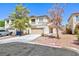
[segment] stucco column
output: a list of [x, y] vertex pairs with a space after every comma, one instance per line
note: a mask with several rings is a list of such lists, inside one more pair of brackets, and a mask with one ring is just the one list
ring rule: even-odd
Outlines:
[[44, 30], [43, 28], [44, 32], [44, 34], [48, 34], [49, 32], [49, 27], [48, 26], [44, 26]]
[[72, 29], [72, 34], [74, 34], [74, 29], [75, 31], [74, 25]]
[[33, 29], [29, 28], [29, 34], [31, 34], [31, 30]]
[[5, 21], [5, 28], [5, 30], [7, 26], [6, 25], [7, 25], [7, 21]]
[[71, 27], [72, 29], [72, 34], [74, 34], [74, 32], [76, 24], [76, 17], [74, 15], [73, 19], [73, 23]]

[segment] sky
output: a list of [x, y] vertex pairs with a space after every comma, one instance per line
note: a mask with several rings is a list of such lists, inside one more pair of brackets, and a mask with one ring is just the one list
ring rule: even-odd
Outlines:
[[[29, 16], [36, 16], [49, 15], [48, 10], [53, 7], [53, 4], [51, 3], [25, 3], [22, 5], [30, 10], [30, 12]], [[70, 3], [68, 4], [61, 4], [59, 5], [64, 6], [64, 10], [63, 17], [62, 24], [65, 25], [68, 23], [68, 20], [71, 14], [75, 12], [79, 12], [79, 4], [75, 3], [77, 4], [73, 3], [72, 4]], [[0, 20], [4, 20], [6, 18], [13, 12], [14, 12], [15, 8], [17, 4], [18, 3], [0, 3]]]

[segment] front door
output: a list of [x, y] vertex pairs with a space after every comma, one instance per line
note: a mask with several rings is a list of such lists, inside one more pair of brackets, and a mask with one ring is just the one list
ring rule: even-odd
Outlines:
[[49, 31], [49, 33], [53, 33], [53, 28], [50, 28]]

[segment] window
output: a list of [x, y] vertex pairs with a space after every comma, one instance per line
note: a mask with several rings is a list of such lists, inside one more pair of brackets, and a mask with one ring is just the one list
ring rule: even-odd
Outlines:
[[39, 17], [39, 22], [43, 22], [43, 17]]
[[79, 21], [79, 16], [76, 16], [76, 21]]
[[53, 33], [53, 29], [51, 28], [50, 27], [49, 33]]
[[37, 23], [42, 25], [43, 23], [43, 17], [39, 17], [39, 22]]
[[35, 19], [31, 19], [31, 22], [34, 23], [35, 23]]
[[5, 32], [5, 30], [0, 30], [0, 32]]
[[7, 20], [7, 23], [9, 23], [9, 20]]

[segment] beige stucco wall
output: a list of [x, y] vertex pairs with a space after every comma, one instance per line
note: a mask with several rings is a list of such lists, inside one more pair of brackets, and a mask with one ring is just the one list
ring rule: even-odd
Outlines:
[[[29, 32], [31, 34], [33, 30], [35, 33], [41, 33], [44, 32], [45, 34], [49, 33], [49, 27], [47, 26], [47, 24], [49, 21], [46, 17], [43, 18], [43, 24], [41, 26], [39, 26], [39, 18], [35, 18], [35, 24], [34, 25], [36, 25], [38, 28], [40, 28], [40, 29], [36, 29], [35, 31], [34, 29], [31, 28], [28, 28], [26, 30], [24, 30], [24, 34], [26, 32], [29, 30]], [[11, 24], [11, 21], [9, 20], [9, 23], [7, 23], [7, 21], [5, 21], [5, 29], [10, 28], [11, 26], [10, 24]], [[31, 24], [33, 23], [31, 22], [31, 17], [29, 22]], [[46, 24], [45, 24], [46, 23]], [[42, 28], [42, 29], [41, 29]]]
[[[30, 19], [35, 19], [35, 23], [33, 25], [32, 22], [30, 24], [35, 28], [37, 29], [31, 29], [31, 33], [35, 33], [34, 32], [36, 33], [40, 33], [38, 32], [42, 33], [43, 32], [45, 34], [49, 33], [49, 29], [47, 25], [47, 24], [49, 20], [45, 17], [43, 17], [43, 19], [42, 23], [38, 23], [41, 21], [39, 21], [40, 19], [36, 17]], [[38, 30], [38, 28], [39, 28], [39, 29]], [[42, 29], [41, 30], [41, 28], [42, 28]], [[35, 31], [36, 31], [37, 32], [35, 32]]]
[[44, 28], [44, 34], [48, 34], [49, 32], [49, 28], [50, 27], [46, 26]]
[[79, 22], [77, 21], [76, 20], [76, 15], [72, 15], [72, 16], [69, 21], [68, 24], [69, 28], [71, 28], [72, 32], [73, 35], [74, 33], [74, 31], [76, 26]]

